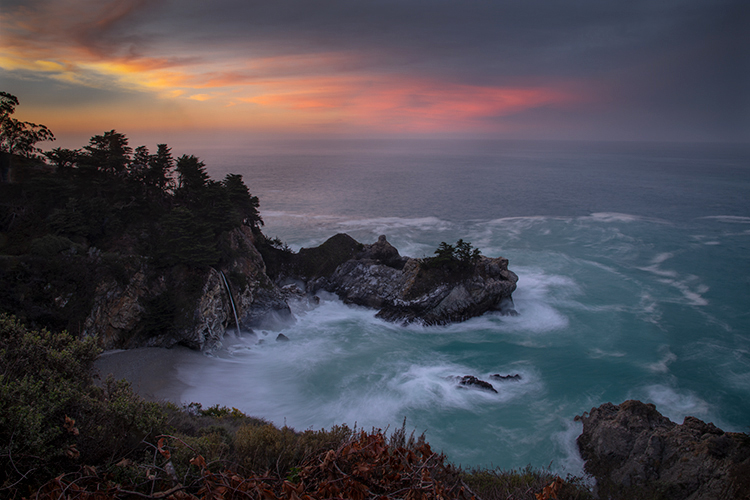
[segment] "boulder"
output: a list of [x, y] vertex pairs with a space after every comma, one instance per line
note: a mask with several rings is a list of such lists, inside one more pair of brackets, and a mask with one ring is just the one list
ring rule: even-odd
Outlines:
[[692, 417], [686, 417], [682, 425], [678, 425], [659, 413], [654, 405], [631, 400], [618, 405], [606, 403], [575, 419], [583, 422], [583, 431], [577, 440], [578, 447], [585, 462], [585, 471], [596, 479], [596, 492], [600, 498], [622, 499], [643, 498], [669, 500], [704, 500], [724, 498], [750, 499], [750, 435], [725, 432], [711, 424]]

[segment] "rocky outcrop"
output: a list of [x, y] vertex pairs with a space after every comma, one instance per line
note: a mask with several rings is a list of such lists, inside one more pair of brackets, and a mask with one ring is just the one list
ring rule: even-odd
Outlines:
[[[229, 247], [234, 258], [221, 269], [197, 270], [179, 266], [156, 270], [144, 262], [124, 279], [108, 279], [99, 284], [95, 292], [91, 311], [83, 326], [84, 335], [96, 337], [103, 348], [168, 347], [179, 344], [202, 350], [218, 348], [227, 329], [234, 328], [233, 301], [242, 328], [272, 328], [294, 321], [287, 301], [304, 299], [296, 282], [280, 288], [281, 282], [299, 280], [309, 296], [321, 289], [335, 293], [345, 302], [378, 309], [378, 316], [389, 321], [430, 325], [462, 321], [489, 311], [512, 312], [512, 294], [518, 277], [507, 269], [507, 259], [481, 257], [470, 264], [444, 266], [428, 265], [428, 260], [404, 257], [382, 236], [374, 244], [364, 245], [345, 234], [336, 235], [318, 247], [300, 250], [297, 254], [279, 251], [274, 260], [276, 282], [269, 277], [264, 258], [258, 250], [253, 232], [246, 226], [229, 232]], [[223, 279], [229, 284], [231, 299]]]
[[625, 499], [637, 498], [671, 500], [704, 500], [725, 498], [750, 499], [750, 437], [745, 434], [725, 432], [711, 424], [692, 417], [686, 417], [682, 425], [678, 425], [660, 414], [654, 405], [631, 400], [618, 405], [606, 403], [575, 419], [583, 421], [583, 431], [577, 442], [582, 457], [585, 461], [585, 470], [596, 479], [596, 491], [600, 498]]
[[[362, 245], [346, 235], [336, 235], [318, 248], [299, 253], [292, 266], [296, 278], [307, 281], [307, 291], [313, 293], [320, 289], [335, 293], [345, 302], [378, 309], [377, 316], [386, 320], [406, 324], [415, 322], [427, 325], [437, 325], [463, 321], [490, 311], [513, 313], [512, 294], [516, 287], [517, 276], [507, 268], [508, 259], [480, 257], [475, 263], [449, 266], [430, 266], [427, 260], [404, 257], [381, 235], [375, 244]], [[308, 262], [310, 254], [316, 257], [315, 262]], [[322, 255], [336, 257], [323, 259]]]

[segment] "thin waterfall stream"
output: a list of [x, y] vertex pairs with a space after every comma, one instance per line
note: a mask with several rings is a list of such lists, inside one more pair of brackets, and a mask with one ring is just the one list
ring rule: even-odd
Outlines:
[[237, 333], [238, 337], [240, 334], [240, 327], [236, 308], [232, 293], [229, 285], [225, 275], [223, 271], [219, 270], [225, 285], [229, 298], [232, 308], [236, 325]]

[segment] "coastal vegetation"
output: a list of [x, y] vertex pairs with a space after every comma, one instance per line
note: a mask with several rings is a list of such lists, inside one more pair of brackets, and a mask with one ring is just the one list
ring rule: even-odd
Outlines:
[[423, 264], [427, 269], [439, 268], [452, 270], [468, 269], [482, 258], [479, 248], [474, 248], [470, 242], [459, 239], [454, 246], [445, 242], [441, 242], [434, 253], [436, 257], [423, 258]]
[[277, 499], [358, 498], [483, 498], [574, 499], [591, 498], [587, 489], [573, 478], [563, 481], [549, 472], [527, 468], [519, 471], [477, 469], [465, 470], [450, 464], [442, 453], [433, 451], [423, 436], [407, 435], [405, 424], [391, 433], [378, 429], [367, 431], [342, 425], [329, 429], [297, 431], [248, 416], [236, 409], [218, 406], [207, 408], [195, 403], [182, 407], [169, 403], [147, 402], [134, 393], [127, 382], [92, 378], [93, 363], [100, 351], [91, 339], [79, 340], [65, 332], [29, 329], [9, 315], [0, 315], [0, 443], [0, 494], [3, 498], [68, 499], [185, 498], [256, 498]]

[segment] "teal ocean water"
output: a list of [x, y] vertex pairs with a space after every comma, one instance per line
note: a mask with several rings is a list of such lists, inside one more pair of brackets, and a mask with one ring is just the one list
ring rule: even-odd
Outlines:
[[[327, 427], [342, 422], [363, 427], [396, 428], [406, 418], [407, 428], [425, 433], [434, 448], [444, 450], [455, 464], [512, 467], [531, 465], [580, 474], [582, 465], [573, 443], [582, 428], [572, 418], [597, 405], [634, 398], [654, 403], [661, 412], [678, 422], [691, 414], [727, 430], [747, 431], [750, 426], [750, 146], [708, 145], [444, 142], [313, 141], [253, 144], [242, 150], [207, 150], [201, 154], [214, 178], [232, 171], [243, 175], [253, 194], [260, 197], [266, 235], [279, 237], [295, 249], [316, 245], [342, 231], [367, 244], [382, 234], [406, 256], [429, 256], [441, 241], [469, 240], [487, 256], [505, 256], [520, 279], [514, 298], [519, 317], [489, 315], [446, 327], [402, 327], [375, 319], [374, 311], [345, 305], [328, 295], [317, 306], [295, 305], [296, 323], [282, 331], [291, 342], [275, 343], [276, 332], [261, 331], [227, 339], [224, 349], [196, 364], [179, 366], [179, 377], [188, 386], [181, 399], [236, 407], [248, 413], [300, 429]], [[520, 374], [520, 381], [493, 382], [499, 394], [458, 388], [451, 376], [473, 375], [486, 380], [492, 374]]]

